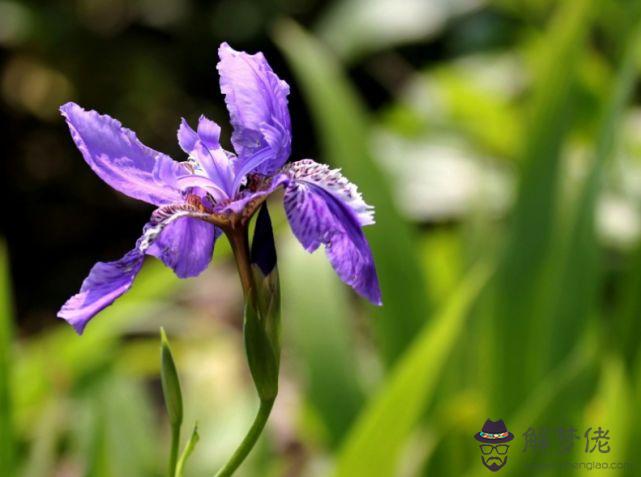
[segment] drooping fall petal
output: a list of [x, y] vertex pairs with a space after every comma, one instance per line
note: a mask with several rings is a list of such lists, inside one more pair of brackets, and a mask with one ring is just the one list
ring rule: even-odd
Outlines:
[[[98, 262], [90, 271], [79, 292], [68, 300], [58, 312], [58, 316], [71, 324], [80, 335], [87, 324], [94, 316], [129, 290], [142, 266], [145, 254], [162, 250], [154, 244], [170, 226], [178, 221], [187, 218], [198, 218], [203, 215], [187, 204], [163, 206], [155, 211], [150, 221], [144, 227], [142, 236], [137, 240], [135, 248], [118, 260], [110, 262]], [[190, 231], [183, 239], [183, 248], [175, 255], [170, 254], [162, 258], [168, 261], [169, 266], [175, 267], [176, 271], [193, 273], [200, 268], [202, 272], [203, 250], [210, 246], [208, 232], [203, 236], [195, 233], [203, 230], [196, 229]], [[192, 248], [200, 248], [201, 252], [187, 252]], [[173, 239], [178, 230], [174, 230], [171, 235]], [[168, 237], [165, 241], [172, 242]], [[214, 239], [212, 235], [211, 248]]]
[[339, 169], [331, 169], [328, 165], [318, 163], [310, 159], [304, 159], [289, 164], [284, 168], [284, 172], [290, 177], [295, 180], [314, 184], [335, 196], [339, 199], [352, 210], [361, 226], [374, 224], [374, 208], [366, 203], [355, 185], [345, 178], [341, 173]]
[[204, 271], [212, 259], [215, 241], [222, 232], [213, 225], [198, 219], [190, 217], [182, 217], [168, 225], [160, 234], [148, 250], [147, 254], [154, 256], [160, 260], [174, 271], [179, 278], [185, 278], [197, 276]]
[[370, 248], [361, 228], [363, 222], [371, 223], [372, 217], [368, 208], [366, 213], [361, 197], [354, 195], [350, 196], [332, 191], [330, 187], [323, 187], [321, 177], [311, 177], [315, 180], [306, 180], [300, 171], [285, 188], [285, 209], [292, 231], [307, 251], [314, 252], [322, 243], [333, 267], [341, 279], [374, 304], [381, 305], [381, 294], [374, 263]]

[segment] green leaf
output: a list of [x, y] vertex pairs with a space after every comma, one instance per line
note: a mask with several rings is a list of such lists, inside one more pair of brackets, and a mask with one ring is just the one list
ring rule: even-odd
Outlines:
[[337, 277], [322, 251], [308, 254], [293, 237], [280, 242], [280, 265], [283, 271], [283, 306], [285, 316], [289, 317], [285, 324], [286, 336], [295, 351], [292, 355], [294, 369], [300, 369], [304, 382], [307, 399], [318, 416], [331, 446], [337, 445], [345, 435], [364, 401], [363, 391], [359, 379], [354, 342], [357, 338], [349, 320], [350, 312], [348, 291]]
[[[638, 5], [629, 11], [629, 17], [632, 28], [622, 28], [621, 37], [624, 50], [619, 60], [617, 72], [609, 89], [611, 93], [603, 105], [603, 111], [595, 147], [595, 151], [589, 171], [580, 191], [572, 216], [569, 221], [571, 224], [566, 242], [560, 247], [559, 260], [553, 261], [558, 267], [559, 273], [554, 273], [559, 279], [554, 288], [548, 324], [555, 329], [546, 331], [555, 337], [547, 357], [552, 363], [566, 355], [577, 333], [592, 310], [599, 302], [599, 291], [603, 276], [600, 266], [601, 259], [595, 220], [598, 199], [602, 188], [606, 165], [615, 151], [623, 114], [632, 94], [639, 73], [638, 60], [641, 50], [641, 23], [640, 9]], [[615, 337], [616, 342], [625, 341], [625, 335]]]
[[[599, 426], [605, 430], [609, 431], [611, 451], [607, 455], [610, 462], [624, 462], [633, 455], [629, 452], [638, 448], [638, 442], [629, 439], [635, 427], [633, 418], [635, 410], [638, 410], [638, 402], [634, 401], [631, 385], [621, 356], [615, 352], [603, 357], [599, 387], [593, 400], [587, 408], [584, 417], [583, 430], [592, 427], [593, 432]], [[623, 471], [611, 472], [608, 475], [624, 475]]]
[[[579, 63], [585, 49], [585, 39], [594, 4], [591, 0], [573, 0], [560, 4], [547, 38], [541, 69], [535, 83], [531, 113], [522, 158], [521, 178], [505, 252], [495, 280], [495, 308], [492, 312], [494, 336], [493, 352], [494, 372], [491, 389], [502, 389], [493, 401], [493, 415], [507, 415], [514, 411], [529, 390], [532, 382], [541, 377], [539, 352], [541, 344], [553, 338], [541, 331], [541, 290], [548, 282], [542, 278], [554, 237], [561, 159], [561, 149], [572, 119], [574, 84]], [[524, 360], [504, 359], [508, 356], [524, 356]]]
[[8, 475], [13, 474], [15, 454], [15, 446], [13, 426], [13, 412], [11, 383], [12, 374], [13, 324], [13, 318], [8, 256], [4, 240], [0, 240], [0, 468]]
[[200, 438], [198, 432], [198, 426], [199, 425], [195, 424], [191, 435], [178, 461], [175, 474], [175, 477], [183, 477], [183, 470], [187, 460], [188, 460]]
[[146, 391], [143, 384], [120, 373], [108, 373], [101, 382], [93, 383], [89, 398], [93, 400], [93, 413], [98, 420], [96, 432], [105, 432], [102, 441], [104, 454], [97, 464], [106, 464], [110, 476], [140, 475], [141, 476], [155, 474], [157, 467], [156, 444], [160, 435], [153, 430], [154, 418], [153, 403]]
[[374, 327], [385, 358], [390, 364], [400, 355], [421, 327], [429, 311], [425, 279], [419, 264], [415, 232], [407, 223], [395, 207], [390, 185], [378, 166], [373, 160], [369, 150], [369, 127], [368, 118], [357, 94], [347, 80], [338, 63], [322, 45], [293, 22], [280, 22], [275, 33], [276, 41], [286, 56], [307, 99], [309, 110], [314, 118], [325, 161], [342, 168], [347, 178], [357, 184], [367, 202], [376, 208], [376, 225], [364, 228], [375, 259], [383, 296], [383, 307], [372, 311]]
[[30, 443], [29, 452], [24, 467], [21, 472], [21, 477], [39, 477], [55, 475], [57, 452], [57, 446], [62, 436], [65, 423], [65, 408], [63, 403], [58, 399], [50, 399], [43, 403], [43, 407], [38, 421], [33, 423], [34, 437]]
[[[622, 350], [624, 360], [631, 364], [638, 355], [641, 324], [638, 318], [641, 307], [641, 296], [638, 291], [641, 284], [641, 242], [628, 261], [631, 265], [628, 273], [624, 273], [620, 295], [618, 297], [616, 318], [614, 322], [612, 341]], [[620, 70], [614, 90], [610, 114], [606, 116], [605, 124], [611, 136], [618, 132], [623, 108], [633, 89], [634, 81], [638, 76], [638, 62], [641, 46], [641, 21], [637, 12], [636, 25], [628, 39], [628, 45], [622, 60]], [[603, 170], [602, 161], [595, 161], [592, 176]], [[608, 136], [603, 137], [604, 146], [600, 148], [605, 156], [608, 151], [607, 146], [614, 147], [607, 142]], [[591, 178], [595, 189], [600, 185], [595, 178]]]
[[441, 311], [418, 335], [415, 341], [395, 366], [382, 389], [375, 395], [364, 410], [347, 438], [339, 456], [335, 476], [340, 477], [364, 476], [373, 477], [388, 477], [395, 474], [399, 454], [411, 431], [419, 420], [430, 402], [447, 359], [464, 327], [465, 320], [471, 307], [490, 275], [489, 266], [479, 263], [469, 274]]
[[[504, 416], [510, 429], [524, 431], [531, 426], [537, 426], [537, 422], [545, 426], [551, 424], [572, 425], [579, 424], [567, 416], [560, 417], [561, 421], [551, 421], [550, 415], [556, 406], [557, 401], [566, 394], [570, 394], [575, 400], [577, 407], [584, 402], [584, 396], [581, 390], [581, 382], [598, 367], [597, 357], [599, 353], [598, 340], [598, 334], [594, 328], [589, 328], [583, 334], [573, 351], [563, 360], [558, 363], [555, 368], [536, 384], [517, 411], [512, 416]], [[525, 464], [537, 465], [531, 460], [540, 457], [536, 454], [519, 452], [511, 452], [509, 458], [509, 464], [505, 469], [509, 475], [527, 475], [531, 468], [526, 468]], [[487, 477], [487, 470], [475, 460], [470, 466], [470, 470], [464, 475], [468, 477]]]

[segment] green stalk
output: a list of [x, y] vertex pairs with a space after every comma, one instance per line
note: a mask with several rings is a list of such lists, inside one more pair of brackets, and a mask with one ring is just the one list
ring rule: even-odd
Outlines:
[[264, 428], [269, 416], [274, 403], [274, 399], [269, 400], [261, 400], [259, 409], [255, 419], [249, 431], [230, 459], [218, 472], [214, 477], [225, 477], [232, 476], [236, 469], [241, 465], [255, 445]]
[[229, 460], [217, 473], [216, 477], [231, 476], [244, 461], [254, 447], [264, 428], [271, 412], [277, 393], [279, 345], [273, 342], [266, 330], [266, 320], [260, 310], [257, 287], [251, 263], [247, 231], [245, 225], [226, 230], [236, 262], [245, 300], [245, 314], [244, 333], [248, 362], [251, 372], [260, 400], [260, 406], [253, 423], [245, 437]]
[[180, 442], [180, 431], [181, 433], [180, 425], [172, 425], [171, 447], [169, 465], [168, 473], [169, 477], [174, 477], [176, 470], [177, 463], [178, 459], [179, 446]]

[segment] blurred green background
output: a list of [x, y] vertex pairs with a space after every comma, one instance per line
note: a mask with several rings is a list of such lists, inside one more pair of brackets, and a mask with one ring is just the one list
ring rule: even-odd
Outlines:
[[[130, 248], [151, 210], [118, 194], [94, 176], [72, 144], [56, 107], [70, 99], [118, 118], [150, 146], [182, 159], [174, 135], [181, 115], [193, 122], [203, 112], [224, 125], [228, 124], [215, 70], [217, 44], [226, 40], [236, 49], [263, 50], [277, 73], [290, 83], [295, 159], [311, 157], [343, 169], [377, 211], [377, 224], [366, 229], [377, 264], [385, 307], [370, 308], [337, 279], [321, 252], [309, 256], [292, 237], [277, 198], [272, 205], [282, 281], [284, 352], [280, 395], [265, 434], [238, 476], [386, 477], [487, 475], [474, 436], [487, 418], [504, 420], [515, 435], [503, 475], [641, 475], [638, 447], [641, 439], [641, 96], [638, 79], [641, 62], [641, 3], [635, 0], [337, 0], [205, 1], [188, 0], [0, 1], [0, 119], [3, 150], [1, 180], [4, 202], [0, 249], [0, 475], [10, 477], [163, 476], [170, 439], [160, 391], [158, 327], [167, 328], [182, 379], [187, 428], [198, 419], [201, 439], [187, 467], [186, 476], [212, 476], [244, 434], [258, 405], [243, 355], [241, 327], [242, 295], [225, 239], [218, 242], [213, 265], [200, 277], [181, 282], [151, 258], [129, 293], [90, 324], [82, 339], [54, 316], [59, 306], [77, 289], [94, 261], [114, 259]], [[527, 429], [575, 428], [580, 437], [567, 455], [550, 449], [524, 452]], [[600, 426], [609, 431], [610, 453], [585, 453], [583, 431]], [[624, 462], [625, 469], [587, 472], [566, 464], [587, 461]]]

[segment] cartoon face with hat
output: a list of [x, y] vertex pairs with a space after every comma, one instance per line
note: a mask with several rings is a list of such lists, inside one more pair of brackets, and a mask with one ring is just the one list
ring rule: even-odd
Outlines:
[[514, 439], [514, 435], [508, 431], [503, 420], [494, 421], [487, 419], [480, 432], [474, 435], [475, 439], [480, 442], [481, 458], [483, 465], [491, 471], [495, 472], [501, 469], [507, 462], [507, 453], [510, 446], [508, 443]]

